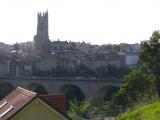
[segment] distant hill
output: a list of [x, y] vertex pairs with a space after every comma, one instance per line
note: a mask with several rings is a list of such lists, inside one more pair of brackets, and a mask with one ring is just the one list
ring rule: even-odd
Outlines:
[[130, 112], [125, 113], [121, 116], [118, 116], [116, 120], [160, 120], [160, 101], [154, 103], [153, 104], [145, 105], [134, 110]]

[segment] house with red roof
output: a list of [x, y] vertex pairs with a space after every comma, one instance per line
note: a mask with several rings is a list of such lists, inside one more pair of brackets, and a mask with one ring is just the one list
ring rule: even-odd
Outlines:
[[67, 116], [64, 101], [64, 96], [62, 95], [44, 95], [40, 96], [37, 94], [28, 90], [19, 87], [14, 90], [1, 101], [0, 102], [0, 120], [70, 120], [72, 119]]

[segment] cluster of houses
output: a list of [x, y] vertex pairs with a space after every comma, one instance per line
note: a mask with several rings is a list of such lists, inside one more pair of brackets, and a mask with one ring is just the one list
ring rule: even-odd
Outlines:
[[[63, 42], [59, 41], [54, 46], [53, 52], [46, 57], [42, 57], [38, 55], [35, 54], [32, 48], [33, 44], [29, 43], [29, 46], [27, 43], [22, 45], [21, 43], [20, 46], [19, 53], [10, 51], [11, 52], [6, 51], [0, 52], [0, 67], [3, 69], [0, 69], [0, 77], [12, 76], [16, 77], [27, 76], [32, 76], [33, 72], [40, 71], [50, 71], [54, 69], [55, 70], [60, 67], [65, 69], [69, 71], [75, 71], [77, 67], [77, 66], [84, 65], [90, 68], [91, 69], [96, 69], [97, 67], [104, 66], [109, 65], [107, 64], [113, 65], [117, 67], [128, 65], [136, 65], [139, 59], [138, 58], [139, 48], [139, 44], [120, 44], [120, 49], [117, 51], [109, 51], [104, 49], [100, 49], [101, 46], [98, 47], [93, 45], [84, 44], [80, 44], [78, 48], [72, 47], [74, 43], [76, 47], [76, 45], [73, 41], [71, 45], [67, 42], [61, 41]], [[26, 47], [31, 49], [30, 53], [24, 51], [24, 47], [25, 49]], [[64, 45], [65, 45], [66, 43], [68, 47], [60, 47]]]

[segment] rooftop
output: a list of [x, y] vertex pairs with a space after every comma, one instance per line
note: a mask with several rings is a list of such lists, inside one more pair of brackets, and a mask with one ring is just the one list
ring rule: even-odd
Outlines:
[[19, 87], [17, 88], [13, 91], [1, 101], [0, 102], [0, 120], [6, 120], [8, 119], [17, 112], [28, 103], [34, 98], [35, 98], [37, 94], [33, 92], [26, 90], [22, 88]]
[[22, 109], [36, 98], [37, 98], [37, 97], [41, 99], [54, 109], [57, 110], [57, 111], [65, 116], [66, 116], [66, 110], [64, 102], [64, 95], [42, 95], [40, 96], [36, 94], [36, 93], [25, 89], [20, 87], [18, 87], [14, 90], [8, 95], [0, 101], [0, 120], [7, 120], [11, 118]]

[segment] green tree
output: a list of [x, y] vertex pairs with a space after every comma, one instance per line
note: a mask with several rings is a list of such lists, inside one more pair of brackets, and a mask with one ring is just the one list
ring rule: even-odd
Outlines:
[[97, 107], [96, 112], [97, 115], [101, 113], [104, 113], [102, 114], [106, 117], [112, 117], [117, 115], [118, 114], [118, 110], [115, 105], [113, 101], [107, 101], [105, 102], [101, 105]]
[[148, 100], [148, 98], [152, 96], [154, 91], [154, 82], [155, 78], [154, 76], [150, 74], [151, 75], [147, 75], [143, 73], [139, 70], [133, 70], [133, 71], [129, 73], [129, 74], [124, 77], [124, 81], [122, 85], [121, 85], [117, 95], [116, 95], [114, 99], [115, 103], [116, 104], [124, 106], [124, 105], [136, 103], [136, 102]]
[[147, 67], [154, 73], [156, 77], [156, 82], [155, 80], [156, 86], [156, 90], [158, 94], [159, 98], [160, 96], [160, 69], [159, 71], [160, 65], [160, 31], [154, 31], [151, 37], [150, 36], [150, 40], [141, 42], [141, 48], [140, 52], [139, 57], [144, 63], [146, 67]]
[[82, 103], [78, 103], [78, 102], [75, 98], [73, 102], [72, 100], [69, 110], [69, 111], [72, 115], [71, 116], [72, 118], [77, 119], [77, 117], [84, 118], [91, 118], [95, 112], [95, 108], [92, 106], [91, 101], [92, 100], [85, 99]]

